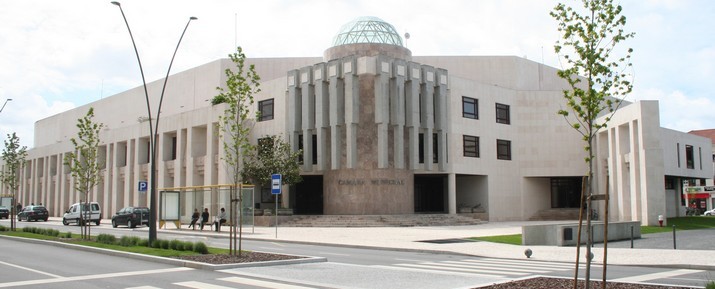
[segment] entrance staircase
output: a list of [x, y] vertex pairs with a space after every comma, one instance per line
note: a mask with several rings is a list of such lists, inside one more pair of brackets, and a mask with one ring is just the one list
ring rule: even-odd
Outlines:
[[416, 214], [414, 215], [294, 215], [290, 220], [282, 221], [279, 226], [298, 227], [401, 227], [424, 226], [445, 226], [468, 225], [475, 225], [485, 223], [479, 219], [459, 215], [439, 214]]

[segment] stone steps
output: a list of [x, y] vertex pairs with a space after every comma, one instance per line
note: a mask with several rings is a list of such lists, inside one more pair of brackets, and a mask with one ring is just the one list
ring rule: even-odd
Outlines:
[[528, 220], [533, 221], [538, 221], [561, 220], [578, 220], [579, 216], [579, 208], [560, 208], [558, 209], [548, 209], [542, 210], [538, 212]]
[[444, 214], [420, 214], [416, 215], [300, 215], [294, 216], [289, 220], [282, 222], [280, 226], [303, 227], [401, 227], [424, 226], [442, 226], [465, 225], [474, 225], [483, 223], [481, 220], [464, 216]]

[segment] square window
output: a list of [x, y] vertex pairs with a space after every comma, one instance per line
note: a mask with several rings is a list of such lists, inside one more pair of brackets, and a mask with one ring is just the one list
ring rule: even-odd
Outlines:
[[474, 157], [478, 158], [479, 156], [479, 137], [475, 136], [465, 135], [463, 135], [463, 155], [466, 157]]
[[267, 100], [259, 101], [258, 104], [259, 117], [258, 121], [265, 121], [274, 119], [274, 99], [269, 99]]
[[496, 103], [496, 122], [499, 123], [506, 124], [510, 124], [510, 106], [504, 104]]
[[498, 138], [497, 143], [497, 159], [504, 160], [511, 160], [511, 141], [505, 140], [499, 140]]
[[463, 108], [463, 117], [468, 118], [474, 119], [478, 119], [478, 100], [470, 97], [463, 96], [462, 98]]

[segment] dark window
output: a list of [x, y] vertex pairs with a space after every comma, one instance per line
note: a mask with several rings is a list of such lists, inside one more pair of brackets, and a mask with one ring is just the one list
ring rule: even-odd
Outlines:
[[[312, 141], [311, 139], [312, 145], [312, 164], [317, 164], [318, 155], [317, 154], [318, 151], [317, 146], [317, 135], [312, 135]], [[298, 147], [301, 151], [302, 150], [304, 149], [304, 145], [303, 136], [301, 133], [299, 136], [298, 142]], [[303, 153], [299, 155], [299, 160], [298, 160], [300, 164], [303, 164], [304, 158], [304, 153]]]
[[702, 170], [702, 148], [699, 147], [699, 169]]
[[463, 106], [463, 117], [467, 118], [478, 119], [478, 100], [470, 97], [463, 96], [462, 98]]
[[687, 145], [685, 146], [686, 154], [686, 165], [688, 169], [694, 169], [694, 155], [693, 146], [689, 145]]
[[257, 140], [258, 146], [258, 154], [261, 155], [267, 150], [269, 150], [273, 149], [273, 145], [272, 138], [270, 137], [262, 137], [264, 138], [260, 138]]
[[463, 153], [465, 157], [479, 157], [479, 137], [475, 136], [464, 135], [463, 138]]
[[[424, 163], [424, 156], [425, 138], [423, 133], [420, 133], [419, 136], [418, 141], [418, 145], [419, 163]], [[438, 161], [438, 153], [437, 134], [433, 132], [433, 136], [432, 140], [433, 144], [433, 148], [432, 157], [433, 163], [437, 163]]]
[[511, 141], [505, 140], [499, 140], [498, 138], [497, 143], [497, 159], [506, 160], [511, 160]]
[[177, 156], [177, 137], [172, 137], [171, 142], [171, 160], [176, 160]]
[[677, 155], [677, 164], [679, 169], [681, 167], [681, 163], [680, 156], [681, 156], [680, 151], [680, 145], [678, 142], [676, 147]]
[[551, 178], [551, 208], [580, 208], [580, 199], [582, 183], [582, 180], [579, 176], [574, 178]]
[[265, 121], [274, 119], [274, 99], [269, 99], [267, 100], [259, 101], [258, 104], [258, 109], [260, 114], [259, 116], [259, 120], [257, 121]]
[[510, 106], [504, 104], [496, 103], [496, 122], [499, 123], [506, 124], [510, 124]]

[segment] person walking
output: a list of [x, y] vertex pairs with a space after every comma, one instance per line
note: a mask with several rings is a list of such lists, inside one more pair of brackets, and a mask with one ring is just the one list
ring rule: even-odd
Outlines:
[[203, 232], [204, 225], [209, 222], [209, 213], [208, 208], [205, 208], [201, 215], [201, 222], [200, 227]]
[[215, 231], [220, 231], [220, 228], [222, 224], [226, 223], [226, 213], [224, 208], [221, 208], [219, 213], [218, 213], [213, 225], [215, 226]]
[[200, 217], [200, 213], [199, 213], [198, 209], [195, 209], [193, 213], [191, 218], [191, 222], [189, 226], [187, 226], [193, 229], [191, 230], [195, 230], [196, 224], [198, 221]]

